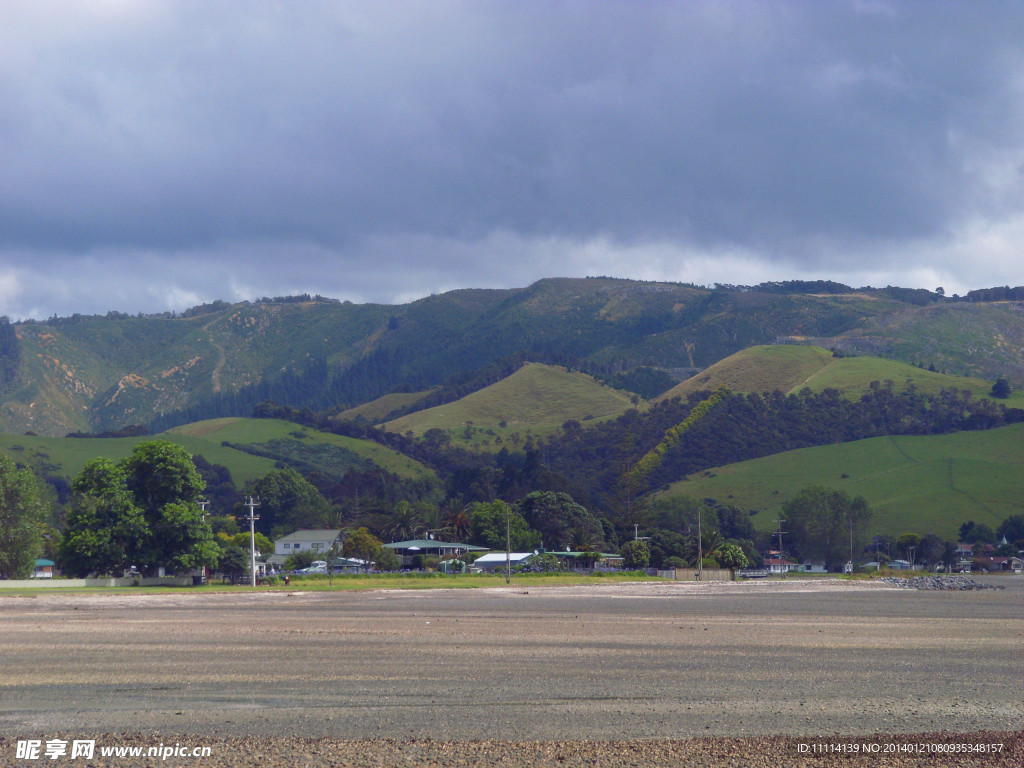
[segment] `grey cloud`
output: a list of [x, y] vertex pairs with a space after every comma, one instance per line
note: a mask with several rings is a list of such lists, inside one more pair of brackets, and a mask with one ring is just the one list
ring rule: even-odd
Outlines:
[[[184, 295], [222, 296], [233, 280], [255, 285], [340, 285], [339, 274], [367, 296], [405, 295], [453, 284], [518, 284], [581, 262], [558, 264], [547, 244], [561, 241], [583, 259], [591, 241], [616, 243], [633, 258], [618, 273], [651, 272], [640, 245], [667, 243], [681, 255], [749, 252], [785, 280], [795, 268], [834, 274], [882, 266], [904, 245], [926, 263], [929, 243], [942, 248], [971, 222], [1009, 219], [1021, 213], [1022, 178], [1001, 169], [1022, 164], [1022, 6], [1018, 4], [807, 2], [520, 2], [227, 4], [177, 2], [111, 5], [98, 14], [86, 3], [65, 2], [58, 21], [18, 8], [0, 39], [0, 148], [0, 253], [9, 268], [90, 258], [96, 271], [135, 284], [173, 274]], [[203, 253], [218, 287], [208, 288], [179, 267]], [[274, 260], [295, 251], [318, 254], [281, 267]]]

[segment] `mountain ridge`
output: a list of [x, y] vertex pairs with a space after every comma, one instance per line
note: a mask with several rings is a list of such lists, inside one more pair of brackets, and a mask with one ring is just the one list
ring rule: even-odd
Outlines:
[[1002, 375], [1016, 385], [1024, 384], [1024, 303], [1016, 289], [988, 289], [974, 298], [954, 299], [918, 289], [859, 289], [823, 282], [704, 287], [685, 284], [598, 278], [548, 278], [521, 289], [460, 289], [399, 305], [357, 304], [307, 295], [238, 303], [215, 302], [177, 314], [130, 316], [119, 313], [10, 323], [0, 349], [0, 430], [57, 435], [75, 431], [100, 432], [142, 423], [157, 431], [204, 418], [250, 415], [257, 403], [269, 400], [299, 408], [343, 411], [387, 394], [429, 391], [457, 378], [473, 382], [475, 373], [515, 357], [578, 369], [606, 380], [643, 367], [682, 379], [748, 347], [785, 341], [812, 343], [851, 354], [874, 354], [991, 380]]

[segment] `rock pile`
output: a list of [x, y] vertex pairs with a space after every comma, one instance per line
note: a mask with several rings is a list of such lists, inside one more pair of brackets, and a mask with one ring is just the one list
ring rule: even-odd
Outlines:
[[959, 591], [989, 589], [1004, 589], [1003, 585], [995, 585], [979, 582], [965, 576], [922, 576], [909, 578], [895, 577], [882, 577], [878, 581], [901, 588], [923, 590], [946, 590]]

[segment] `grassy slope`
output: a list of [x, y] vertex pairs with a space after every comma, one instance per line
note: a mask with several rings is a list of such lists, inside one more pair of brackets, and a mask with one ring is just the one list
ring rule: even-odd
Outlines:
[[966, 432], [937, 436], [886, 437], [794, 451], [717, 468], [676, 483], [659, 495], [686, 495], [696, 498], [711, 498], [743, 508], [761, 510], [752, 519], [758, 530], [774, 530], [782, 503], [808, 484], [834, 487], [867, 498], [877, 512], [872, 533], [934, 532], [944, 537], [954, 538], [961, 523], [971, 519], [995, 527], [1006, 517], [1020, 512], [1020, 481], [1024, 460], [1024, 425], [1017, 424], [995, 430]]
[[74, 477], [88, 460], [101, 456], [117, 459], [127, 456], [138, 442], [150, 439], [166, 439], [181, 445], [194, 454], [201, 454], [210, 462], [228, 467], [236, 484], [241, 487], [247, 482], [261, 477], [276, 466], [274, 460], [253, 455], [221, 445], [224, 441], [239, 444], [257, 444], [276, 439], [295, 439], [293, 433], [304, 433], [308, 443], [325, 443], [345, 448], [402, 477], [413, 478], [428, 476], [430, 471], [415, 461], [375, 443], [317, 431], [284, 421], [234, 418], [205, 421], [183, 426], [163, 434], [150, 437], [98, 439], [81, 439], [15, 435], [0, 433], [0, 450], [15, 460], [53, 475]]
[[[726, 386], [737, 392], [759, 392], [772, 391], [795, 392], [805, 387], [817, 392], [830, 388], [842, 391], [849, 397], [857, 398], [868, 391], [871, 381], [892, 381], [897, 389], [905, 389], [909, 380], [921, 392], [937, 392], [944, 388], [969, 390], [977, 397], [987, 397], [992, 383], [981, 379], [955, 376], [933, 372], [899, 361], [867, 356], [835, 358], [827, 350], [812, 346], [777, 345], [752, 347], [731, 356], [662, 394], [658, 399], [685, 396], [694, 391]], [[1006, 402], [1009, 406], [1024, 407], [1024, 392], [1014, 392]]]
[[[495, 447], [494, 439], [500, 435], [504, 441], [516, 433], [521, 436], [549, 434], [570, 419], [581, 421], [618, 416], [633, 407], [629, 394], [603, 385], [585, 374], [567, 371], [563, 368], [538, 364], [527, 364], [506, 378], [455, 402], [407, 415], [384, 425], [388, 431], [422, 434], [433, 427], [448, 431], [456, 440], [480, 447]], [[468, 422], [472, 423], [469, 439], [465, 437]]]
[[823, 370], [834, 360], [830, 352], [814, 346], [781, 345], [752, 347], [730, 356], [660, 395], [658, 401], [679, 396], [684, 397], [692, 392], [700, 390], [715, 390], [724, 385], [734, 391], [743, 392], [788, 391], [798, 386]]
[[335, 417], [340, 421], [351, 421], [360, 417], [372, 423], [382, 419], [394, 411], [414, 404], [435, 390], [427, 390], [419, 392], [407, 393], [401, 392], [385, 395], [374, 400], [341, 412]]

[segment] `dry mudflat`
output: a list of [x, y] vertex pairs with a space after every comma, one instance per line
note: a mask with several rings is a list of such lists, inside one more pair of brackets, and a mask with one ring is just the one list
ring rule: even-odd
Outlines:
[[[6, 595], [0, 592], [0, 765], [86, 765], [82, 759], [17, 761], [17, 740], [85, 737], [106, 745], [210, 745], [213, 756], [202, 758], [95, 758], [89, 765], [515, 766], [831, 765], [854, 742], [861, 751], [843, 754], [842, 765], [1024, 765], [1024, 577], [996, 579], [1005, 589], [968, 592], [925, 592], [834, 580], [713, 584], [655, 583], [574, 587], [513, 586], [498, 589], [340, 592], [271, 591], [226, 593]], [[1003, 744], [1002, 752], [978, 752], [978, 744]], [[880, 746], [874, 751], [862, 747], [870, 737]]]

